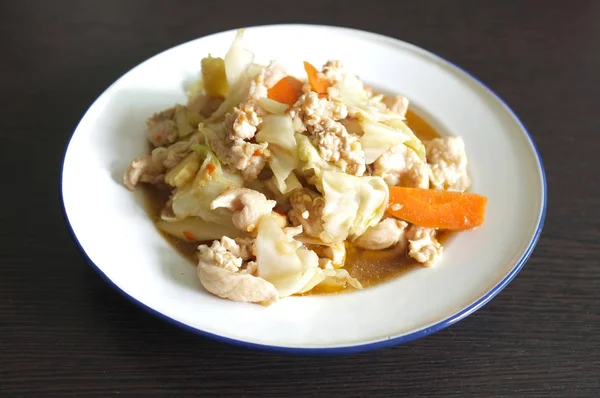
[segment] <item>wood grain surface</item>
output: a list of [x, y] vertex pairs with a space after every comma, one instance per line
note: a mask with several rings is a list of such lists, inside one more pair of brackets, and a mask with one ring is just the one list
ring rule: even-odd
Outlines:
[[[210, 396], [280, 396], [561, 397], [600, 397], [600, 58], [600, 1], [302, 1], [103, 1], [0, 1], [0, 160], [3, 185], [0, 242], [0, 397]], [[70, 237], [61, 209], [59, 176], [66, 143], [85, 110], [107, 86], [135, 65], [166, 48], [211, 33], [240, 26], [284, 22], [332, 24], [370, 30], [404, 40], [432, 51], [473, 73], [506, 100], [528, 127], [542, 155], [548, 178], [549, 206], [544, 232], [532, 257], [518, 277], [487, 306], [452, 327], [412, 343], [378, 351], [342, 357], [294, 357], [249, 351], [216, 343], [170, 325], [141, 310], [110, 287], [90, 268]]]

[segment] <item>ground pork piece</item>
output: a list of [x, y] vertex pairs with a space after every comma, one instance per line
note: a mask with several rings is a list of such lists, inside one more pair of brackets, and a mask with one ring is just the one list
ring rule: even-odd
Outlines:
[[245, 180], [255, 180], [266, 164], [269, 153], [267, 143], [254, 143], [238, 138], [231, 140], [221, 131], [214, 131], [218, 126], [206, 127], [208, 143], [215, 153], [221, 162], [234, 168], [240, 170]]
[[220, 241], [214, 240], [210, 248], [206, 245], [201, 245], [198, 247], [200, 259], [206, 262], [214, 262], [217, 266], [230, 271], [237, 272], [242, 266], [243, 260], [240, 256], [240, 248], [234, 240], [225, 236]]
[[241, 171], [242, 176], [246, 180], [252, 180], [256, 179], [267, 163], [267, 159], [269, 152], [267, 143], [256, 144], [247, 142], [242, 140], [234, 140], [232, 144], [230, 152], [231, 165], [235, 168]]
[[197, 273], [200, 281], [206, 290], [220, 297], [242, 302], [258, 302], [268, 305], [278, 300], [278, 293], [275, 287], [269, 282], [252, 274], [256, 271], [256, 262], [248, 261], [244, 265], [243, 250], [237, 242], [227, 237], [223, 237], [220, 241], [214, 241], [211, 246], [205, 245], [199, 245], [199, 260], [197, 268]]
[[430, 173], [429, 178], [432, 186], [437, 189], [464, 192], [470, 187], [470, 179], [467, 172], [467, 160], [464, 142], [461, 137], [444, 137], [434, 139], [424, 143], [426, 150], [427, 161]]
[[406, 222], [391, 218], [386, 218], [379, 222], [376, 226], [370, 227], [358, 239], [354, 241], [355, 245], [361, 248], [371, 250], [383, 250], [397, 244], [401, 244], [405, 246], [405, 230], [408, 225]]
[[329, 60], [323, 67], [322, 72], [324, 76], [328, 79], [330, 83], [334, 84], [341, 80], [346, 72], [342, 64], [339, 60]]
[[[259, 126], [262, 122], [262, 116], [267, 113], [258, 105], [258, 99], [267, 96], [267, 86], [265, 86], [265, 78], [272, 78], [279, 73], [276, 64], [272, 63], [269, 67], [263, 68], [259, 74], [251, 81], [246, 97], [239, 105], [226, 115], [221, 126], [225, 132], [215, 131], [209, 135], [209, 142], [220, 161], [240, 171], [246, 181], [255, 180], [265, 166], [269, 155], [268, 144], [252, 142]], [[213, 130], [218, 127], [212, 126]]]
[[272, 200], [268, 200], [264, 194], [247, 188], [235, 188], [227, 191], [220, 195], [211, 202], [211, 209], [224, 207], [233, 211], [232, 221], [235, 227], [241, 230], [248, 232], [253, 231], [256, 227], [260, 218], [266, 214], [270, 214], [272, 210], [275, 206], [276, 202]]
[[146, 137], [155, 147], [166, 146], [176, 141], [178, 137], [178, 132], [174, 119], [177, 107], [172, 107], [157, 113], [156, 113], [146, 121]]
[[292, 208], [288, 213], [289, 221], [296, 226], [301, 225], [306, 235], [313, 237], [318, 238], [323, 230], [322, 222], [321, 218], [323, 209], [325, 205], [325, 200], [321, 195], [307, 188], [303, 188], [294, 191], [290, 197], [289, 202]]
[[298, 132], [306, 132], [324, 160], [334, 163], [345, 172], [362, 177], [365, 171], [365, 157], [358, 136], [348, 133], [345, 127], [339, 120], [345, 119], [348, 115], [348, 110], [343, 103], [336, 101], [331, 101], [325, 98], [319, 98], [316, 92], [307, 92], [297, 101], [290, 113], [295, 120], [294, 125]]
[[409, 248], [409, 256], [419, 262], [431, 267], [441, 256], [443, 249], [442, 245], [435, 239], [436, 230], [431, 228], [426, 228], [414, 225], [413, 225], [406, 231], [406, 236], [408, 240]]
[[201, 94], [188, 103], [188, 109], [192, 112], [198, 113], [204, 117], [208, 117], [215, 111], [216, 111], [223, 101], [223, 98], [219, 97], [212, 96], [205, 94]]
[[253, 105], [245, 104], [242, 109], [235, 107], [232, 112], [226, 115], [224, 124], [227, 138], [232, 141], [236, 139], [248, 140], [254, 137], [258, 126], [262, 123], [262, 119], [257, 114]]
[[250, 260], [248, 259], [254, 258], [254, 245], [255, 239], [250, 237], [239, 237], [235, 238], [235, 242], [239, 247], [239, 256], [245, 261]]
[[281, 65], [276, 62], [272, 62], [266, 67], [262, 68], [258, 74], [250, 81], [249, 89], [246, 98], [242, 101], [241, 105], [255, 105], [257, 109], [257, 112], [261, 113], [262, 111], [260, 107], [256, 106], [258, 99], [263, 98], [268, 96], [268, 88], [275, 84], [276, 82], [285, 75], [285, 71], [283, 71], [283, 76], [281, 74], [283, 69], [282, 69]]
[[400, 96], [393, 97], [387, 97], [382, 99], [387, 108], [393, 112], [397, 113], [403, 117], [405, 117], [409, 105], [409, 101], [406, 97]]
[[423, 188], [429, 188], [429, 171], [426, 163], [420, 159], [414, 151], [403, 144], [398, 144], [390, 148], [387, 152], [383, 154], [373, 163], [371, 174], [377, 176], [381, 176], [389, 186], [399, 186]]
[[341, 102], [337, 101], [331, 101], [325, 98], [319, 98], [318, 94], [312, 91], [301, 96], [298, 101], [290, 111], [291, 117], [299, 117], [303, 122], [305, 126], [310, 131], [317, 129], [322, 129], [321, 125], [324, 120], [331, 119], [334, 121], [345, 119], [348, 115], [347, 107]]
[[164, 176], [165, 170], [162, 162], [153, 159], [152, 155], [146, 155], [133, 159], [123, 178], [123, 182], [126, 187], [131, 190], [135, 190], [136, 185], [140, 182], [155, 184], [164, 182]]

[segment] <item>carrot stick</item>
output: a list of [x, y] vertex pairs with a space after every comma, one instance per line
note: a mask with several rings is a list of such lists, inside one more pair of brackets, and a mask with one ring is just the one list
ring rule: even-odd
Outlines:
[[395, 217], [423, 227], [452, 230], [460, 230], [473, 228], [479, 226], [483, 223], [487, 201], [486, 197], [476, 194], [417, 188], [410, 188], [394, 186], [389, 188], [390, 195], [388, 213]]
[[327, 94], [327, 88], [331, 86], [330, 82], [326, 78], [319, 77], [319, 73], [315, 67], [309, 63], [305, 61], [304, 64], [304, 68], [306, 72], [308, 77], [308, 81], [310, 85], [312, 90], [319, 94]]
[[293, 86], [291, 81], [286, 76], [280, 80], [272, 87], [268, 91], [268, 98], [276, 101], [282, 103], [292, 106], [299, 98], [300, 94]]

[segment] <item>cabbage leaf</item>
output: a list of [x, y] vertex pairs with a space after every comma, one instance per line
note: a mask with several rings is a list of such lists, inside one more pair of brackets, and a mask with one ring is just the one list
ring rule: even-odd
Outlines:
[[366, 164], [371, 164], [380, 156], [385, 153], [393, 146], [399, 144], [404, 144], [419, 154], [419, 150], [424, 149], [423, 145], [405, 123], [401, 121], [397, 122], [398, 129], [385, 124], [361, 119], [360, 124], [364, 132], [360, 139], [361, 145], [365, 153]]
[[184, 241], [206, 241], [220, 239], [224, 236], [232, 238], [244, 236], [244, 232], [236, 228], [232, 225], [209, 222], [197, 217], [188, 217], [182, 220], [171, 221], [159, 220], [156, 226], [161, 230]]
[[254, 248], [257, 264], [257, 275], [273, 284], [278, 291], [280, 297], [290, 296], [290, 295], [307, 291], [323, 280], [322, 270], [318, 266], [318, 256], [312, 251], [305, 248], [288, 233], [283, 230], [273, 215], [266, 215], [260, 218], [258, 226], [258, 233]]
[[321, 157], [318, 151], [307, 136], [302, 134], [297, 133], [295, 136], [298, 148], [298, 159], [300, 160], [300, 164], [298, 171], [302, 173], [309, 183], [315, 185], [321, 190], [321, 177], [325, 171], [341, 171], [338, 167], [328, 162]]
[[292, 118], [288, 115], [270, 115], [263, 118], [260, 131], [256, 135], [256, 141], [260, 143], [267, 142], [270, 153], [268, 161], [270, 167], [274, 174], [276, 185], [281, 193], [287, 193], [287, 179], [298, 165], [297, 146], [292, 123]]
[[193, 144], [192, 149], [199, 154], [203, 162], [193, 181], [176, 190], [172, 198], [172, 209], [176, 220], [180, 220], [192, 216], [199, 217], [204, 220], [225, 225], [232, 225], [231, 218], [232, 213], [230, 210], [223, 208], [211, 210], [210, 205], [213, 200], [222, 193], [233, 187], [243, 187], [243, 178], [237, 173], [223, 169], [216, 155], [206, 146], [197, 144]]
[[381, 177], [358, 177], [339, 172], [325, 171], [322, 177], [322, 190], [325, 200], [322, 216], [324, 230], [320, 237], [323, 242], [345, 241], [347, 238], [354, 239], [363, 234], [369, 226], [374, 226], [380, 221], [388, 204], [389, 194], [388, 186]]
[[[367, 164], [372, 163], [376, 154], [380, 155], [389, 149], [388, 143], [392, 141], [394, 130], [400, 141], [417, 153], [421, 159], [425, 160], [425, 149], [423, 144], [406, 124], [403, 116], [389, 110], [382, 102], [374, 100], [370, 93], [364, 89], [363, 83], [354, 75], [346, 74], [342, 79], [329, 89], [329, 96], [333, 99], [343, 102], [348, 108], [349, 113], [356, 116], [364, 129], [364, 124], [368, 124], [371, 129], [371, 134], [366, 138], [367, 146], [361, 142], [367, 158]], [[386, 150], [381, 149], [387, 146]]]

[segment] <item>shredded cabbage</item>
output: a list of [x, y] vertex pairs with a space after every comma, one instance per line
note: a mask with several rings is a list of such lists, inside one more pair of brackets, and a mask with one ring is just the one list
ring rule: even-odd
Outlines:
[[322, 177], [322, 190], [325, 200], [322, 216], [324, 230], [320, 237], [323, 242], [345, 241], [348, 237], [354, 239], [363, 234], [369, 226], [374, 226], [380, 221], [388, 204], [389, 194], [388, 186], [381, 177], [358, 177], [339, 172], [325, 171]]
[[288, 233], [283, 230], [273, 215], [266, 215], [260, 218], [258, 226], [258, 233], [254, 247], [257, 264], [257, 276], [261, 277], [274, 285], [278, 292], [280, 297], [288, 296], [310, 290], [324, 278], [322, 271], [318, 266], [318, 256], [312, 251], [305, 248]]
[[271, 115], [263, 118], [260, 131], [256, 135], [256, 141], [260, 143], [267, 142], [270, 153], [268, 160], [269, 165], [274, 174], [279, 191], [284, 194], [287, 190], [287, 179], [298, 164], [297, 146], [293, 128], [292, 120], [289, 115]]

